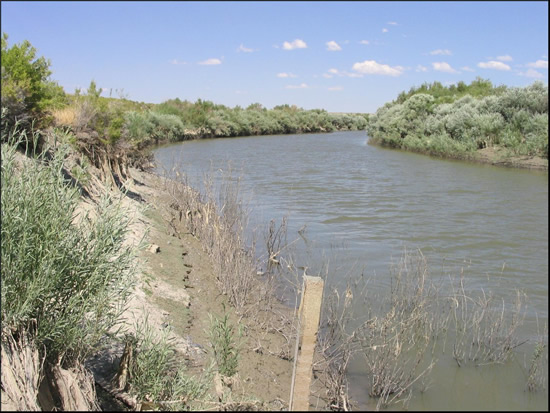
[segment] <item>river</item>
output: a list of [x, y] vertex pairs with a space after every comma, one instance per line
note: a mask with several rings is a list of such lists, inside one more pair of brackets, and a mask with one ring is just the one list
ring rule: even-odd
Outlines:
[[[308, 241], [301, 263], [313, 274], [320, 254], [330, 257], [330, 268], [339, 269], [331, 277], [333, 283], [343, 285], [346, 277], [359, 267], [369, 279], [369, 288], [382, 292], [389, 289], [389, 265], [398, 261], [405, 248], [409, 251], [421, 250], [428, 262], [431, 274], [446, 276], [462, 273], [473, 290], [490, 290], [510, 304], [515, 296], [514, 289], [521, 289], [528, 298], [524, 322], [517, 334], [530, 341], [519, 348], [515, 359], [501, 365], [458, 367], [450, 355], [442, 356], [430, 374], [431, 384], [423, 393], [414, 393], [408, 408], [412, 410], [548, 410], [548, 391], [532, 393], [525, 390], [527, 371], [535, 339], [548, 321], [548, 172], [501, 168], [487, 165], [441, 159], [368, 145], [365, 131], [322, 134], [285, 135], [198, 140], [164, 146], [154, 150], [158, 173], [176, 167], [186, 174], [193, 186], [200, 186], [204, 173], [226, 169], [231, 166], [241, 178], [242, 194], [252, 205], [251, 225], [261, 225], [284, 216], [288, 217], [289, 241], [305, 225], [305, 236]], [[359, 403], [359, 408], [373, 408], [375, 402], [366, 395], [362, 362], [356, 360], [349, 368], [350, 396]], [[400, 410], [399, 405], [389, 408]]]

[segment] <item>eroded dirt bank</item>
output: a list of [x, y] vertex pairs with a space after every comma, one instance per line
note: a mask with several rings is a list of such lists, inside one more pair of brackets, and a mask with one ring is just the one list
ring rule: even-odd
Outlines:
[[[132, 169], [131, 174], [134, 182], [128, 187], [129, 191], [123, 202], [133, 216], [128, 242], [136, 243], [143, 239], [140, 254], [140, 280], [124, 316], [126, 328], [131, 332], [136, 322], [147, 319], [149, 325], [158, 332], [168, 330], [176, 348], [185, 356], [190, 374], [201, 375], [212, 363], [212, 351], [208, 336], [210, 325], [210, 315], [221, 315], [228, 307], [227, 298], [219, 292], [211, 258], [203, 251], [200, 241], [186, 230], [185, 223], [177, 219], [178, 211], [174, 209], [174, 200], [167, 190], [165, 179], [154, 174]], [[294, 310], [276, 302], [269, 311], [257, 317], [240, 317], [230, 310], [231, 321], [237, 326], [242, 327], [243, 337], [236, 383], [232, 385], [230, 400], [252, 400], [253, 407], [264, 410], [280, 410], [288, 408], [292, 369], [290, 352], [293, 345], [288, 334]], [[87, 363], [94, 373], [99, 388], [98, 393], [112, 389], [110, 382], [115, 373], [123, 350], [122, 346], [105, 350]], [[219, 409], [219, 396], [213, 382], [211, 388], [212, 408]], [[106, 397], [103, 405], [109, 407], [110, 400]]]

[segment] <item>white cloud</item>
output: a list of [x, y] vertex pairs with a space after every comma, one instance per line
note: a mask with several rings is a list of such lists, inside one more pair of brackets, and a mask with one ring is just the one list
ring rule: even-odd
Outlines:
[[331, 91], [339, 91], [343, 90], [343, 87], [339, 86], [335, 86], [333, 87], [329, 87], [328, 90]]
[[337, 42], [333, 41], [328, 41], [330, 42], [326, 42], [328, 52], [329, 51], [341, 51], [342, 49], [338, 44]]
[[278, 73], [276, 76], [280, 78], [294, 78], [298, 76], [296, 75], [291, 73], [281, 72], [283, 73]]
[[402, 74], [403, 68], [399, 66], [391, 67], [388, 65], [378, 63], [373, 60], [365, 60], [367, 61], [355, 63], [352, 67], [352, 69], [362, 74], [374, 74], [394, 76], [398, 76]]
[[386, 23], [389, 25], [395, 25], [395, 26], [399, 24], [396, 22], [391, 21]]
[[308, 85], [306, 83], [302, 83], [299, 85], [288, 85], [284, 88], [289, 89], [303, 89], [308, 88]]
[[328, 73], [324, 73], [322, 76], [325, 78], [331, 78], [335, 75], [343, 76], [344, 74], [339, 72], [338, 69], [332, 68], [328, 70]]
[[180, 61], [176, 59], [174, 59], [170, 61], [171, 64], [176, 65], [184, 65], [187, 63], [184, 61]]
[[514, 59], [510, 56], [508, 55], [504, 55], [502, 56], [497, 56], [497, 58], [496, 59], [500, 61], [511, 61]]
[[528, 77], [533, 78], [543, 78], [544, 76], [539, 72], [533, 69], [529, 69], [525, 72], [520, 72], [519, 75]]
[[548, 61], [546, 60], [537, 60], [536, 62], [532, 62], [527, 64], [527, 66], [531, 68], [548, 69]]
[[361, 44], [368, 45], [370, 42], [367, 40], [362, 40], [358, 42]]
[[211, 58], [204, 61], [199, 62], [198, 64], [203, 65], [218, 65], [222, 63], [220, 59], [215, 58]]
[[487, 62], [479, 62], [477, 66], [481, 68], [488, 69], [503, 70], [507, 71], [512, 69], [506, 64], [499, 61], [489, 61]]
[[307, 48], [307, 45], [303, 40], [299, 39], [295, 39], [294, 41], [290, 42], [285, 41], [283, 44], [283, 49], [288, 50], [299, 49], [303, 48]]
[[460, 68], [462, 69], [461, 70], [469, 72], [474, 72], [476, 71], [468, 66], [464, 66]]
[[428, 68], [422, 65], [417, 65], [416, 72], [425, 72], [429, 69]]
[[241, 52], [250, 53], [255, 51], [254, 49], [248, 48], [241, 44], [237, 50], [237, 52]]
[[459, 73], [459, 72], [451, 67], [448, 63], [444, 62], [433, 62], [432, 65], [434, 70], [449, 73]]
[[387, 33], [389, 30], [387, 28], [383, 28], [382, 31], [382, 33]]
[[450, 50], [446, 49], [437, 49], [430, 52], [430, 55], [452, 55], [452, 53]]

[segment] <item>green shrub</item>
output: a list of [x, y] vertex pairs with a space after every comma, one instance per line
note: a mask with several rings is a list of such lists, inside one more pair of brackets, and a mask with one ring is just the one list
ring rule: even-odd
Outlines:
[[25, 133], [16, 130], [5, 139], [11, 143], [2, 145], [1, 198], [1, 210], [2, 222], [1, 233], [2, 283], [1, 300], [2, 327], [15, 328], [36, 319], [38, 344], [50, 361], [64, 360], [68, 362], [85, 357], [116, 322], [132, 282], [133, 268], [133, 250], [123, 245], [127, 224], [124, 212], [110, 197], [103, 198], [96, 218], [77, 211], [79, 196], [78, 189], [68, 183], [63, 170], [64, 146], [52, 155], [40, 154], [33, 161], [26, 160], [24, 168], [16, 158], [15, 149], [17, 141], [26, 140]]
[[184, 133], [183, 123], [179, 117], [175, 115], [163, 114], [157, 112], [151, 111], [146, 113], [149, 121], [153, 126], [152, 133], [153, 138], [157, 141], [166, 141], [164, 140], [172, 141], [181, 140]]
[[41, 122], [46, 119], [44, 111], [51, 107], [61, 107], [65, 101], [65, 95], [62, 88], [50, 79], [50, 61], [42, 57], [36, 58], [37, 51], [27, 40], [8, 48], [8, 35], [3, 33], [1, 41], [1, 61], [2, 65], [1, 82], [2, 86], [1, 107], [6, 110], [6, 115], [2, 119], [2, 129], [12, 129], [18, 121], [20, 127], [29, 128], [31, 119], [35, 119]]
[[140, 113], [135, 111], [131, 111], [124, 114], [123, 134], [127, 139], [133, 142], [138, 146], [144, 146], [151, 140], [154, 126], [145, 113]]
[[122, 128], [124, 123], [124, 119], [123, 118], [119, 116], [111, 120], [108, 130], [108, 134], [110, 142], [110, 143], [114, 143], [116, 142], [121, 138], [122, 134]]
[[385, 104], [368, 120], [367, 131], [373, 141], [389, 146], [453, 157], [493, 145], [507, 146], [515, 154], [547, 157], [548, 139], [548, 88], [539, 82], [525, 88], [493, 88], [490, 82], [477, 79], [468, 88], [463, 83], [456, 87], [445, 88], [436, 82], [432, 85], [423, 85], [418, 89], [413, 89], [407, 94], [401, 93], [396, 101]]
[[[229, 377], [237, 374], [240, 349], [240, 344], [235, 336], [236, 332], [234, 327], [230, 322], [229, 315], [226, 311], [222, 317], [209, 315], [210, 319], [210, 332], [209, 330], [210, 339], [218, 369], [220, 374]], [[239, 331], [237, 336], [241, 337], [241, 332]]]
[[137, 324], [136, 335], [127, 337], [134, 347], [134, 355], [129, 366], [129, 374], [130, 392], [137, 396], [138, 400], [147, 400], [153, 402], [161, 402], [166, 401], [170, 403], [161, 405], [165, 409], [180, 411], [186, 408], [192, 402], [202, 398], [206, 394], [208, 387], [206, 380], [192, 378], [187, 373], [184, 360], [177, 356], [175, 349], [169, 341], [168, 334], [165, 329], [160, 335], [155, 334], [146, 320]]

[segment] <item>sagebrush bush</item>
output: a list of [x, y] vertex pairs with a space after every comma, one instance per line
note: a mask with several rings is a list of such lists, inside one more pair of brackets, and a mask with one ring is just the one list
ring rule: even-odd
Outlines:
[[117, 202], [107, 196], [102, 199], [96, 216], [92, 217], [78, 209], [79, 192], [66, 178], [63, 162], [65, 154], [63, 147], [52, 154], [44, 152], [30, 160], [26, 158], [23, 166], [16, 156], [16, 142], [27, 138], [16, 129], [6, 140], [11, 143], [2, 145], [1, 194], [1, 247], [2, 268], [1, 312], [3, 328], [16, 328], [36, 319], [38, 344], [48, 359], [70, 361], [86, 356], [98, 342], [116, 323], [133, 281], [133, 249], [123, 245], [127, 226], [127, 218]]
[[445, 88], [441, 85], [424, 85], [419, 89], [413, 89], [407, 94], [400, 94], [397, 100], [386, 104], [370, 117], [366, 131], [374, 141], [393, 147], [425, 152], [446, 156], [456, 156], [454, 151], [469, 152], [496, 145], [506, 147], [515, 154], [547, 157], [548, 137], [548, 89], [540, 81], [524, 88], [494, 87], [489, 83], [476, 80], [469, 86]]

